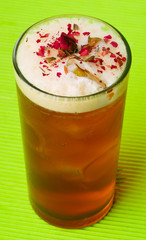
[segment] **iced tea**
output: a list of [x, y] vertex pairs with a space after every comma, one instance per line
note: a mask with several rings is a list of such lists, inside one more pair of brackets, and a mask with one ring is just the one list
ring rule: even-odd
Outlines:
[[[44, 219], [50, 223], [61, 227], [72, 228], [84, 227], [98, 221], [106, 215], [113, 203], [117, 164], [118, 159], [122, 126], [126, 92], [127, 87], [128, 73], [130, 66], [130, 51], [126, 40], [109, 25], [99, 20], [81, 16], [61, 17], [49, 19], [32, 27], [33, 31], [24, 34], [19, 41], [14, 53], [17, 60], [13, 59], [16, 73], [17, 86], [25, 156], [30, 199], [32, 205], [35, 211]], [[30, 58], [30, 48], [33, 57]], [[96, 25], [99, 30], [95, 33]], [[28, 60], [32, 59], [33, 64]], [[49, 26], [45, 24], [49, 22]]]

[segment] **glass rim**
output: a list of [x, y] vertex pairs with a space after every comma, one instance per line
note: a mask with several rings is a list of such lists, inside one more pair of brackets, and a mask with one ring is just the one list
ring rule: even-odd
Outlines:
[[[14, 68], [21, 80], [34, 89], [40, 92], [49, 96], [55, 97], [63, 99], [78, 99], [90, 97], [98, 96], [105, 93], [109, 91], [118, 85], [128, 75], [131, 65], [132, 60], [132, 56], [130, 47], [126, 39], [121, 32], [114, 27], [110, 24], [109, 23], [98, 18], [86, 15], [76, 14], [64, 14], [62, 15], [57, 15], [46, 18], [37, 22], [33, 24], [28, 28], [24, 31], [18, 39], [14, 47], [13, 51], [12, 60]], [[109, 26], [118, 33], [120, 37], [125, 45], [127, 54], [127, 60], [126, 65], [124, 70], [118, 79], [112, 84], [108, 87], [102, 90], [101, 91], [86, 95], [80, 96], [67, 96], [59, 95], [47, 92], [41, 89], [34, 85], [26, 79], [19, 68], [17, 61], [17, 51], [21, 42], [21, 41], [26, 34], [27, 33], [28, 33], [30, 29], [44, 22], [59, 18], [63, 18], [64, 17], [82, 17], [87, 18], [93, 20], [97, 20]]]

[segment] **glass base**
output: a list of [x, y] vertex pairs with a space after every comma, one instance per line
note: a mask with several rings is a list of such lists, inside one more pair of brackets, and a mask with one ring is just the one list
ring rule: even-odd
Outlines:
[[95, 214], [94, 215], [87, 218], [80, 219], [74, 220], [67, 220], [56, 218], [47, 214], [38, 208], [38, 207], [30, 198], [31, 204], [34, 210], [37, 214], [39, 216], [44, 220], [50, 224], [51, 224], [58, 227], [65, 228], [74, 229], [78, 228], [82, 228], [93, 224], [99, 221], [108, 213], [112, 206], [113, 202], [114, 196], [113, 196], [106, 206], [99, 212]]

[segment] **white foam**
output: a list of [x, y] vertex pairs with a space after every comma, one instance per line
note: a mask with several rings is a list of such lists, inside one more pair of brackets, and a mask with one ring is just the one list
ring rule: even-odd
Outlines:
[[[44, 57], [39, 56], [36, 53], [41, 46], [47, 46], [47, 43], [52, 43], [52, 36], [55, 39], [60, 36], [61, 32], [68, 33], [67, 26], [69, 24], [77, 24], [79, 27], [80, 36], [75, 38], [78, 39], [78, 48], [88, 43], [88, 35], [83, 36], [83, 32], [90, 32], [90, 37], [98, 37], [102, 39], [98, 44], [98, 54], [101, 54], [103, 47], [110, 47], [110, 52], [115, 53], [120, 52], [121, 56], [127, 57], [126, 48], [118, 33], [108, 25], [97, 20], [83, 17], [64, 18], [64, 17], [53, 20], [44, 22], [36, 25], [24, 35], [19, 45], [17, 53], [17, 60], [18, 66], [25, 79], [37, 88], [49, 93], [50, 95], [42, 92], [33, 88], [20, 79], [17, 74], [16, 78], [19, 87], [28, 98], [39, 105], [52, 110], [63, 112], [79, 112], [90, 111], [106, 105], [113, 101], [123, 93], [125, 87], [121, 83], [121, 87], [114, 89], [114, 97], [109, 101], [107, 93], [95, 95], [91, 97], [84, 97], [84, 96], [96, 93], [104, 89], [96, 82], [86, 77], [79, 77], [72, 71], [77, 67], [74, 63], [68, 66], [68, 58], [63, 58], [60, 62], [56, 63], [58, 67], [51, 66], [52, 63], [44, 63]], [[101, 65], [97, 66], [93, 63], [81, 61], [78, 61], [78, 65], [83, 69], [86, 69], [93, 74], [94, 74], [103, 81], [104, 81], [107, 87], [113, 84], [121, 75], [125, 68], [126, 64], [124, 61], [121, 67], [117, 63], [114, 62], [114, 58], [110, 58], [110, 53], [105, 56], [99, 55], [97, 56], [103, 60], [107, 70], [103, 70]], [[112, 39], [107, 43], [104, 42], [103, 37], [111, 34]], [[51, 56], [56, 57], [58, 50], [51, 49], [49, 57]], [[38, 30], [42, 35], [49, 33], [49, 38], [39, 38]], [[119, 44], [116, 48], [111, 45], [111, 40]], [[93, 49], [90, 55], [97, 54], [97, 49]], [[66, 74], [63, 67], [67, 65], [68, 73]], [[107, 67], [113, 65], [118, 66], [117, 69]], [[47, 65], [52, 71], [46, 69], [44, 65]], [[37, 39], [41, 39], [41, 42], [37, 43]], [[50, 75], [43, 76], [44, 72]], [[57, 97], [50, 94], [59, 95]], [[102, 71], [102, 73], [96, 71], [98, 70]], [[81, 56], [78, 52], [76, 55]], [[59, 72], [60, 76], [56, 76]], [[76, 95], [76, 99], [72, 97]], [[45, 57], [48, 57], [46, 52]], [[43, 64], [39, 63], [43, 61]], [[65, 96], [64, 98], [59, 96]], [[69, 95], [69, 98], [65, 97]]]

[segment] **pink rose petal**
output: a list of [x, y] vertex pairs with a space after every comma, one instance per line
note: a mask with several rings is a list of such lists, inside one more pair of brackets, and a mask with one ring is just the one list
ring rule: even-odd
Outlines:
[[37, 44], [38, 43], [42, 41], [39, 39], [36, 40]]
[[111, 64], [111, 69], [116, 69], [117, 67], [118, 66], [112, 65]]
[[59, 72], [57, 72], [57, 77], [61, 78], [60, 77], [62, 74]]
[[111, 58], [115, 58], [117, 56], [115, 54], [111, 53], [110, 56]]
[[105, 70], [105, 66], [101, 66], [102, 69]]
[[90, 32], [83, 32], [84, 37], [86, 34], [87, 36], [90, 35]]
[[110, 35], [106, 35], [108, 36], [104, 36], [104, 38], [108, 39], [112, 39], [112, 36]]
[[45, 38], [49, 36], [49, 33], [48, 33], [44, 35], [39, 34], [40, 36], [40, 38]]
[[118, 45], [116, 42], [112, 41], [110, 44], [114, 47], [116, 48]]
[[124, 61], [126, 61], [126, 57], [122, 57], [122, 61], [126, 62]]
[[35, 53], [39, 56], [44, 57], [45, 50], [45, 46], [40, 46], [39, 51]]

